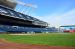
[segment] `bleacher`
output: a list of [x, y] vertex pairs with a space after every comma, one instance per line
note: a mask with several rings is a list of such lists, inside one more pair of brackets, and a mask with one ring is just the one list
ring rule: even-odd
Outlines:
[[58, 29], [48, 28], [36, 28], [26, 27], [14, 26], [2, 25], [0, 25], [0, 30], [8, 32], [33, 32], [37, 33], [41, 32], [39, 33], [44, 32], [56, 32], [57, 30]]

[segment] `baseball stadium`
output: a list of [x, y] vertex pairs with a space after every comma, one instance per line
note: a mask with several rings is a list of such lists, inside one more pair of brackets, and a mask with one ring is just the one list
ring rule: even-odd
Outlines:
[[51, 24], [40, 19], [33, 16], [29, 15], [25, 13], [22, 13], [25, 11], [20, 12], [22, 11], [19, 12], [14, 9], [16, 8], [18, 4], [23, 6], [23, 7], [27, 6], [25, 7], [36, 8], [38, 7], [36, 6], [31, 4], [27, 4], [24, 2], [23, 2], [16, 0], [0, 0], [0, 49], [75, 49], [75, 27], [74, 23], [73, 25], [60, 25], [57, 29], [56, 27], [52, 27], [49, 25]]

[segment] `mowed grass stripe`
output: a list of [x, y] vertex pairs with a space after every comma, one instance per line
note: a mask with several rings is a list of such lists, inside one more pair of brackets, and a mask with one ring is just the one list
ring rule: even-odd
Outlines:
[[75, 34], [67, 33], [63, 34], [65, 33], [61, 34], [63, 33], [51, 33], [47, 34], [42, 34], [28, 35], [17, 35], [19, 36], [15, 35], [6, 35], [8, 34], [2, 35], [1, 33], [0, 38], [1, 38], [5, 39], [9, 41], [18, 43], [29, 44], [38, 44], [45, 45], [58, 46], [75, 46]]

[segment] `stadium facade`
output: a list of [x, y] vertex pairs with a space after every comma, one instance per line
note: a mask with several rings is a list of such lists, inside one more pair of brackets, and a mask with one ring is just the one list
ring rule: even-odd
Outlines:
[[[15, 8], [16, 4], [13, 4], [14, 3], [10, 4], [10, 2], [7, 4], [4, 2], [3, 1], [6, 1], [6, 0], [0, 0], [0, 32], [13, 32], [14, 34], [16, 32], [18, 33], [18, 32], [24, 32], [27, 33], [27, 32], [36, 32], [36, 33], [41, 33], [41, 32], [56, 32], [57, 30], [56, 28], [48, 28], [48, 23], [40, 20], [31, 16], [22, 13], [20, 13], [13, 10]], [[1, 3], [2, 1], [3, 3]], [[11, 8], [13, 8], [11, 9]], [[12, 6], [11, 5], [12, 5]], [[8, 8], [9, 7], [9, 8]]]

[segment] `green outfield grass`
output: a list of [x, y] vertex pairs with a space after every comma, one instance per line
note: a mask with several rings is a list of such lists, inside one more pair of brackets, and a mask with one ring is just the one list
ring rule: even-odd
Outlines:
[[75, 46], [75, 34], [67, 33], [51, 33], [47, 34], [42, 34], [28, 35], [10, 35], [4, 34], [0, 34], [0, 38], [3, 39], [5, 39], [9, 41], [18, 43], [29, 44], [39, 44], [44, 45], [57, 46]]

